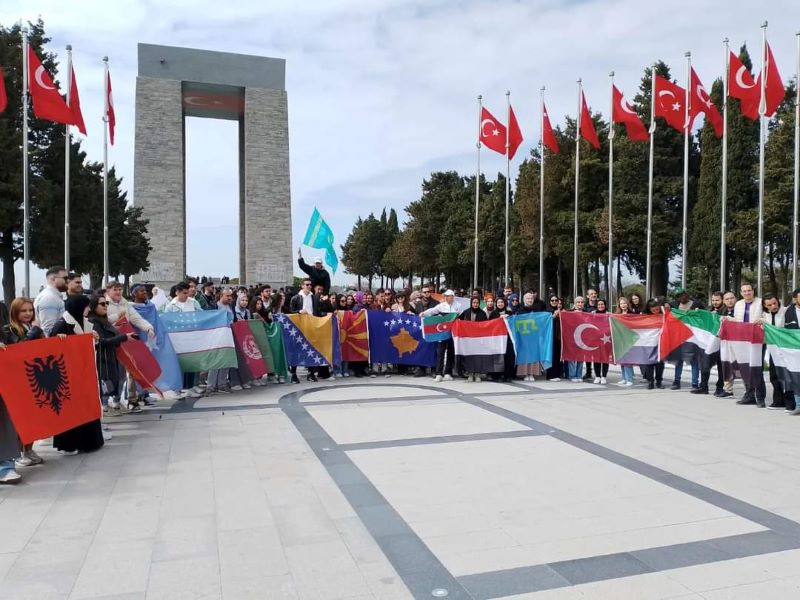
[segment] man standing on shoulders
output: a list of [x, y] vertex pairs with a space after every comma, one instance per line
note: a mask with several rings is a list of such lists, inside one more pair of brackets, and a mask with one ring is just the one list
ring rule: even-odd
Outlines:
[[307, 274], [311, 281], [312, 287], [318, 285], [322, 285], [324, 294], [328, 294], [331, 286], [331, 280], [329, 272], [324, 267], [321, 256], [314, 259], [314, 265], [310, 266], [303, 260], [301, 247], [298, 250], [298, 265], [301, 270]]
[[43, 331], [49, 336], [51, 331], [57, 320], [61, 318], [65, 311], [65, 306], [62, 294], [67, 291], [67, 283], [66, 285], [67, 272], [64, 267], [56, 266], [47, 270], [46, 275], [47, 286], [37, 295], [34, 301], [34, 307], [36, 316]]
[[[451, 336], [448, 340], [438, 342], [437, 353], [437, 373], [434, 381], [441, 382], [442, 380], [449, 381], [453, 379], [452, 375], [454, 360], [454, 343]], [[455, 293], [449, 289], [444, 292], [444, 301], [420, 313], [422, 317], [453, 313], [459, 312], [457, 307], [454, 305]]]
[[[762, 300], [756, 296], [752, 284], [748, 282], [743, 282], [740, 288], [742, 299], [736, 302], [734, 309], [734, 320], [747, 323], [756, 323], [761, 321], [763, 315]], [[746, 384], [744, 397], [736, 403], [743, 405], [756, 404], [760, 407], [765, 407], [766, 390], [762, 368], [756, 368], [750, 384]]]

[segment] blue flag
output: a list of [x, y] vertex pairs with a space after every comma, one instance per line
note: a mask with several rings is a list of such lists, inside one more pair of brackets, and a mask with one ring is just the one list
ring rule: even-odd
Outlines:
[[312, 214], [304, 239], [303, 244], [313, 248], [321, 249], [325, 250], [326, 256], [326, 261], [335, 274], [338, 267], [338, 259], [335, 250], [333, 232], [321, 216], [318, 210], [315, 208]]
[[369, 310], [367, 315], [369, 334], [370, 360], [377, 363], [383, 363], [413, 365], [432, 367], [436, 367], [436, 352], [437, 344], [424, 341], [422, 337], [422, 324], [419, 316], [410, 314]]
[[156, 383], [159, 389], [166, 390], [180, 391], [183, 383], [182, 374], [178, 358], [166, 329], [160, 318], [155, 306], [151, 301], [144, 304], [131, 303], [138, 313], [153, 326], [155, 333], [155, 339], [151, 341], [145, 332], [140, 330], [142, 339], [146, 344], [161, 368], [162, 373]]
[[550, 368], [552, 363], [553, 341], [553, 318], [549, 312], [533, 312], [507, 317], [506, 322], [510, 336], [515, 348], [517, 365], [540, 362], [546, 368]]

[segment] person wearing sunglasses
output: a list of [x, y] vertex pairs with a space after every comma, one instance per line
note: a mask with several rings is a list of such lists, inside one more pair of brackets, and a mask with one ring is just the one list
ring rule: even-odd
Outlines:
[[63, 295], [67, 290], [67, 270], [61, 266], [55, 266], [47, 270], [46, 277], [47, 285], [36, 297], [34, 301], [34, 307], [37, 318], [44, 333], [49, 336], [56, 322], [63, 315], [65, 307]]
[[[312, 292], [312, 282], [310, 278], [304, 278], [299, 293], [290, 299], [290, 312], [302, 314], [310, 314], [314, 316], [322, 316], [320, 308], [320, 298]], [[317, 382], [316, 371], [315, 367], [308, 367], [307, 381]], [[292, 383], [300, 383], [296, 373], [296, 367], [289, 367]]]

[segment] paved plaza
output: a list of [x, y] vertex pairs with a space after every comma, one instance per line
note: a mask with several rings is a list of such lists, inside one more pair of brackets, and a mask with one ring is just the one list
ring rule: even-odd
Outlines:
[[43, 444], [44, 465], [23, 470], [24, 484], [0, 489], [0, 599], [214, 599], [391, 600], [409, 598], [629, 599], [786, 600], [800, 597], [800, 461], [796, 452], [800, 418], [690, 393], [563, 382], [468, 383], [395, 376], [383, 379], [349, 379], [296, 386], [278, 385], [157, 407], [110, 421], [114, 439], [94, 455], [63, 456]]

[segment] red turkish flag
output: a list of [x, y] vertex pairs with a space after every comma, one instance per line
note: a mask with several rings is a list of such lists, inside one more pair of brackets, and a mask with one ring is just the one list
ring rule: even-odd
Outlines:
[[686, 124], [684, 111], [685, 111], [686, 92], [683, 88], [661, 76], [656, 74], [655, 99], [655, 115], [664, 118], [669, 125], [682, 133]]
[[480, 142], [488, 148], [503, 155], [506, 155], [506, 127], [497, 120], [487, 109], [482, 107], [480, 130]]
[[113, 146], [114, 142], [115, 125], [116, 123], [111, 81], [110, 73], [108, 73], [106, 80], [107, 108], [107, 113], [106, 113], [108, 124], [109, 136], [111, 145]]
[[0, 68], [0, 112], [3, 112], [7, 106], [7, 97], [5, 85], [2, 68]]
[[649, 134], [639, 116], [628, 102], [624, 98], [622, 93], [616, 86], [612, 86], [613, 102], [613, 114], [612, 118], [614, 123], [621, 123], [625, 125], [628, 138], [634, 141], [649, 141]]
[[692, 67], [691, 72], [690, 105], [690, 127], [696, 116], [701, 113], [705, 114], [706, 120], [713, 126], [716, 137], [720, 138], [723, 134], [723, 120], [719, 111], [710, 98], [702, 83]]
[[753, 120], [758, 119], [758, 106], [760, 98], [760, 87], [756, 85], [752, 75], [736, 54], [731, 52], [729, 57], [728, 90], [729, 95], [740, 100], [740, 108], [742, 115]]
[[83, 135], [86, 135], [86, 130], [80, 104], [80, 100], [75, 73], [74, 68], [72, 68], [70, 85], [69, 102], [68, 106], [72, 113], [74, 121], [73, 121]]
[[609, 363], [613, 362], [613, 347], [611, 341], [611, 333], [608, 313], [599, 313], [568, 311], [563, 311], [559, 313], [561, 329], [562, 349], [561, 360], [584, 362], [590, 362]]
[[543, 104], [543, 122], [542, 143], [554, 154], [558, 154], [560, 150], [558, 143], [551, 125], [546, 107]]
[[513, 110], [509, 105], [509, 114], [508, 145], [509, 159], [513, 159], [514, 156], [518, 148], [521, 144], [523, 140], [522, 134]]
[[28, 56], [28, 82], [29, 90], [33, 103], [34, 114], [37, 118], [50, 120], [56, 122], [73, 125], [77, 124], [74, 115], [53, 83], [52, 79], [43, 66], [34, 50], [29, 47]]
[[[764, 113], [766, 117], [771, 117], [776, 111], [785, 97], [785, 88], [776, 64], [769, 44], [766, 45], [766, 62], [765, 66], [767, 74], [765, 86], [765, 98]], [[761, 76], [761, 72], [756, 78], [755, 85], [760, 96]]]
[[90, 334], [68, 336], [63, 340], [57, 337], [49, 338], [12, 345], [0, 352], [0, 392], [22, 444], [46, 438], [101, 418], [101, 407], [94, 349], [94, 337]]
[[586, 102], [585, 95], [581, 91], [582, 100], [581, 119], [580, 132], [583, 138], [589, 142], [595, 149], [600, 149], [600, 144], [588, 106]]

